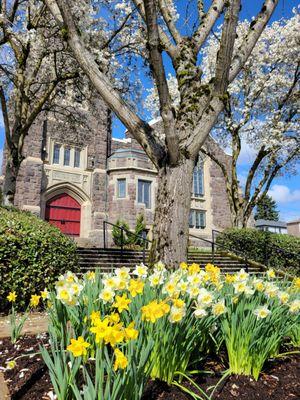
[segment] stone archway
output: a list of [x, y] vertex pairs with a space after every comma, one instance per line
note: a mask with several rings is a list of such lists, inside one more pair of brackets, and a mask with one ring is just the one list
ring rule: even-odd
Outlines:
[[[53, 208], [58, 207], [57, 210], [65, 211], [69, 208], [70, 213], [65, 220], [74, 221], [74, 224], [71, 233], [70, 231], [71, 236], [83, 238], [88, 238], [91, 230], [91, 202], [88, 196], [79, 188], [69, 183], [61, 183], [50, 187], [42, 194], [41, 201], [41, 214], [44, 220], [48, 220], [53, 214], [49, 216], [49, 207], [52, 203]], [[62, 214], [57, 213], [57, 218], [55, 218], [55, 212], [53, 220], [58, 219], [63, 220]], [[58, 222], [58, 225], [54, 223], [57, 227], [62, 228], [62, 224]], [[69, 234], [66, 229], [61, 229], [64, 233]], [[72, 224], [68, 223], [68, 228], [70, 228]], [[74, 208], [73, 216], [72, 213], [72, 208]], [[77, 219], [77, 229], [75, 227]], [[56, 199], [59, 202], [56, 204]], [[63, 227], [67, 229], [67, 226]]]

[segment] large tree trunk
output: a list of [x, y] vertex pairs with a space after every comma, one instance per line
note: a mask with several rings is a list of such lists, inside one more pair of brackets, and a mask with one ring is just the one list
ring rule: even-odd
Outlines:
[[7, 156], [5, 168], [5, 174], [3, 188], [3, 204], [6, 206], [12, 206], [14, 205], [14, 201], [16, 190], [16, 183], [20, 168], [21, 163], [16, 155], [15, 159], [11, 154], [8, 154]]
[[150, 253], [150, 262], [152, 262], [160, 260], [165, 263], [168, 268], [178, 267], [179, 263], [187, 259], [188, 238], [189, 228], [189, 216], [191, 200], [191, 190], [194, 164], [194, 160], [188, 159], [182, 159], [178, 165], [174, 166], [165, 166], [158, 171], [157, 186], [156, 205], [153, 228], [154, 238]]

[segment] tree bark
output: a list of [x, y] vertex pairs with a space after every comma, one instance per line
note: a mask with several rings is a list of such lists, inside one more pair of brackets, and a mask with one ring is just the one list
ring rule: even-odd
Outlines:
[[191, 159], [181, 159], [179, 163], [175, 166], [166, 165], [166, 166], [158, 170], [157, 185], [156, 205], [153, 228], [153, 235], [154, 239], [150, 253], [150, 262], [154, 262], [160, 260], [165, 263], [168, 268], [173, 268], [178, 267], [179, 263], [187, 260], [187, 253], [189, 233], [189, 216], [191, 200], [191, 191], [194, 165], [195, 161]]
[[13, 155], [10, 151], [7, 155], [7, 158], [5, 168], [5, 174], [3, 186], [3, 204], [6, 206], [14, 206], [14, 201], [16, 190], [16, 183], [20, 168], [21, 162], [17, 155]]

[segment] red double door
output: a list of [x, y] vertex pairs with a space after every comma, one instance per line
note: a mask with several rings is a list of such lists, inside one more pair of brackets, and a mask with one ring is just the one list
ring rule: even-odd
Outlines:
[[65, 193], [58, 195], [47, 201], [46, 205], [45, 216], [45, 220], [51, 224], [59, 228], [64, 234], [72, 236], [80, 236], [80, 229], [81, 207], [79, 203], [75, 199], [69, 195]]

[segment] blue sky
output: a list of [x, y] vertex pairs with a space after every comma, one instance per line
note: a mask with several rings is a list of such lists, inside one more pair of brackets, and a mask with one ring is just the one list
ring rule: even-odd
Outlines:
[[[287, 221], [300, 218], [300, 166], [299, 166], [296, 174], [292, 176], [288, 176], [278, 177], [274, 182], [271, 188], [270, 193], [277, 202], [281, 219]], [[279, 0], [279, 3], [271, 20], [276, 20], [284, 17], [288, 17], [292, 15], [292, 9], [299, 6], [299, 1], [293, 0]], [[260, 9], [262, 4], [262, 0], [243, 0], [242, 3], [241, 19], [245, 18], [250, 20]], [[242, 151], [242, 155], [239, 167], [239, 173], [242, 180], [246, 173], [249, 164], [251, 160], [251, 149], [244, 147]], [[125, 130], [123, 125], [116, 119], [113, 124], [113, 137], [123, 138]], [[2, 115], [0, 115], [0, 159], [2, 159], [2, 152], [4, 141], [4, 132], [3, 128]], [[149, 80], [144, 80], [145, 87], [149, 87]], [[183, 1], [178, 1], [179, 7], [179, 13], [180, 11], [180, 4], [187, 4]]]

